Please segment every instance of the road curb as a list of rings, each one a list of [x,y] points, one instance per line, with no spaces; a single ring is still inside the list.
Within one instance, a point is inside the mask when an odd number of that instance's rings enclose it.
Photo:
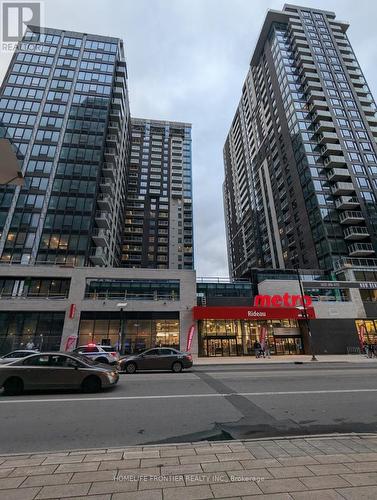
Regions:
[[[191,446],[195,447],[207,445],[208,446],[215,444],[219,445],[224,444],[237,444],[258,442],[295,440],[310,439],[356,439],[377,439],[377,433],[341,433],[319,434],[308,434],[285,436],[272,436],[261,438],[255,438],[213,441],[208,440],[189,442],[176,442],[156,444],[136,445],[113,447],[86,448],[68,449],[49,451],[37,451],[0,454],[0,458],[15,457],[29,455],[55,455],[61,453],[91,452],[98,451],[98,453],[115,452],[135,451],[140,450],[160,448],[167,448],[175,446],[184,447]]]

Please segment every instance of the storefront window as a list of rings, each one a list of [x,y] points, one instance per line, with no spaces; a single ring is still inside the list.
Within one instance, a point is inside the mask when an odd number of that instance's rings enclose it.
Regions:
[[[138,352],[154,347],[171,347],[179,349],[179,334],[180,328],[179,319],[159,319],[157,318],[149,319],[133,314],[133,318],[125,318],[123,328],[123,351],[127,354]],[[82,318],[80,322],[79,331],[79,344],[83,345],[90,342],[118,347],[121,339],[122,325],[122,318],[118,314],[118,318],[110,317],[97,317],[90,319]]]
[[[31,347],[45,351],[52,350],[60,350],[61,337],[63,329],[64,319],[65,312],[0,312],[0,354],[4,354],[13,350],[26,348],[27,344]]]
[[[365,343],[370,344],[377,345],[377,320],[356,320],[356,325],[361,343]]]
[[[267,343],[271,354],[299,354],[303,352],[301,333],[297,321],[288,319],[280,320],[255,321],[237,320],[204,320],[198,321],[199,345],[199,356],[231,356],[254,355],[254,343],[258,341],[263,344]]]

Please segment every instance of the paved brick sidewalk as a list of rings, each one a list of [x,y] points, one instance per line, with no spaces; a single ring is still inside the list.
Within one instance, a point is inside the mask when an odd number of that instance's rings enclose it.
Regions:
[[[356,500],[377,498],[377,435],[344,435],[240,441],[207,442],[112,449],[87,450],[53,453],[38,453],[19,455],[0,455],[0,500],[54,499],[65,498],[107,500],[187,500],[220,498],[249,500],[253,499],[278,500],[328,500],[341,499]]]
[[[354,363],[377,364],[377,358],[367,358],[365,355],[357,354],[343,355],[317,355],[317,362],[311,362],[311,355],[286,355],[272,356],[269,358],[255,358],[255,356],[240,356],[218,357],[199,357],[194,354],[194,365],[219,365],[242,364],[256,364],[260,365],[271,364],[292,364],[295,362],[302,362],[306,364],[329,363]]]

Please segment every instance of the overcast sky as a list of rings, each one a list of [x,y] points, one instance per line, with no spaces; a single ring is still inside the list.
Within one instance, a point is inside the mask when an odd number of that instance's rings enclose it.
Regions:
[[[250,59],[267,9],[282,9],[284,2],[260,0],[45,0],[45,24],[49,27],[120,37],[124,40],[129,80],[131,114],[136,117],[192,122],[193,128],[193,183],[196,269],[198,276],[228,276],[222,196],[223,168],[222,148],[238,102]],[[377,3],[372,0],[307,0],[301,4],[335,11],[338,19],[349,21],[351,25],[347,33],[375,97],[377,82],[377,38],[376,31]],[[2,80],[10,58],[0,54],[0,80]]]

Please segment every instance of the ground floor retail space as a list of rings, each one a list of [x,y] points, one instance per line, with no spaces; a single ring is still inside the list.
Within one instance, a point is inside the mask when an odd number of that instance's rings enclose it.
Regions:
[[[153,347],[171,347],[179,349],[180,329],[179,312],[129,312],[125,313],[117,312],[97,312],[82,312],[79,325],[78,340],[78,344],[83,345],[93,341],[98,344],[111,345],[115,347],[125,354],[138,353]]]
[[[269,351],[271,355],[303,354],[303,341],[299,323],[297,320],[285,319],[287,320],[255,320],[251,321],[245,320],[198,320],[198,348],[199,356],[231,356],[254,355],[257,344]]]

